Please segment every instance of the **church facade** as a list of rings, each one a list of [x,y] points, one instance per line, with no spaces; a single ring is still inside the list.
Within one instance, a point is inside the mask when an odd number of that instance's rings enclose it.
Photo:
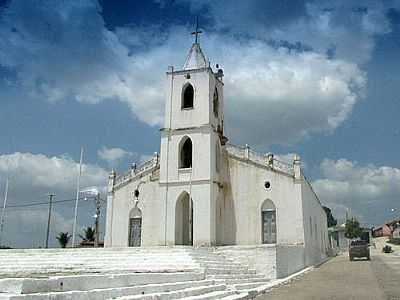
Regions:
[[[300,156],[295,155],[290,163],[281,161],[271,154],[262,155],[255,152],[247,146],[241,147],[230,145],[224,134],[224,92],[223,73],[222,69],[212,70],[197,42],[192,45],[182,70],[170,69],[167,73],[167,84],[164,127],[160,130],[161,136],[160,156],[156,153],[152,159],[138,166],[134,165],[125,174],[117,175],[114,171],[109,175],[105,243],[105,247],[166,246],[178,245],[205,246],[252,245],[281,248],[292,256],[301,256],[303,266],[322,261],[329,249],[326,215],[317,196],[302,172]]]

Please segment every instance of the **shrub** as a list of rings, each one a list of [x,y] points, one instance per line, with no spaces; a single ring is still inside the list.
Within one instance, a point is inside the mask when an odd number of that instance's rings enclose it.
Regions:
[[[400,238],[392,238],[392,237],[386,242],[396,245],[400,245]]]

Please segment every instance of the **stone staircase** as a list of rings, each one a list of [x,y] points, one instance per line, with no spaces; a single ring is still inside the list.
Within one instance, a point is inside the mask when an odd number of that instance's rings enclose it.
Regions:
[[[193,258],[205,271],[206,279],[213,280],[219,283],[226,285],[228,290],[232,290],[251,296],[246,298],[251,298],[260,292],[260,288],[268,283],[271,279],[262,274],[257,274],[256,270],[251,268],[247,265],[238,261],[222,252],[214,251],[211,249],[200,249],[191,254]]]
[[[145,247],[147,248],[70,249],[0,250],[0,300],[35,300],[50,299],[54,300],[87,299],[224,299],[250,299],[255,297],[270,280],[262,274],[256,274],[256,270],[210,248],[174,247]]]

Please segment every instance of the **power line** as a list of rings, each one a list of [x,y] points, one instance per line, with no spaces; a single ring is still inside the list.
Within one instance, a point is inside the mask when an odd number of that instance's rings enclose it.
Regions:
[[[34,206],[43,205],[47,205],[49,204],[48,200],[47,202],[34,202],[25,204],[15,205],[10,205],[6,207],[8,208],[25,207]],[[64,200],[61,200],[53,201],[53,203],[59,203],[64,202],[75,201],[75,199],[68,199]]]
[[[25,207],[36,206],[43,205],[47,205],[49,204],[48,200],[47,202],[34,202],[25,204],[13,205],[7,205],[6,209],[7,208],[12,208]],[[59,200],[53,201],[53,204],[76,201],[76,199],[67,199],[63,200]],[[105,203],[107,203],[108,202],[103,199],[99,199]],[[80,198],[79,200],[83,200],[86,198],[82,197],[84,198]]]

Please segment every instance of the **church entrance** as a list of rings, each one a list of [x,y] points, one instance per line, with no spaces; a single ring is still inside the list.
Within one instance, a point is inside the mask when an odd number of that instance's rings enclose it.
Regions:
[[[138,208],[134,208],[131,212],[130,214],[129,225],[129,247],[140,247],[141,245],[141,240],[142,220],[141,212]]]
[[[193,245],[193,201],[189,197],[188,193],[184,192],[178,199],[176,203],[175,216],[175,245]]]

